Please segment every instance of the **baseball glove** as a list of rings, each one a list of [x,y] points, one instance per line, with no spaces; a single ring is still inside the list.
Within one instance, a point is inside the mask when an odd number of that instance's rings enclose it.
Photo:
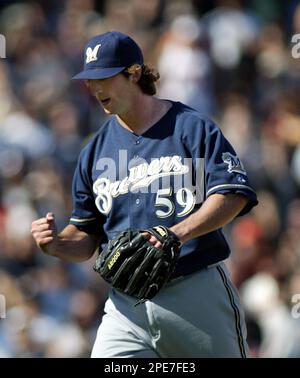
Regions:
[[[94,265],[94,270],[100,274],[102,278],[115,288],[128,295],[135,297],[139,299],[138,304],[154,297],[168,281],[174,270],[179,257],[180,251],[181,243],[177,236],[167,228],[163,226],[158,226],[144,230],[136,230],[128,229],[120,233],[108,243],[107,249],[101,252]],[[141,233],[147,232],[155,236],[162,244],[162,249],[155,248]]]

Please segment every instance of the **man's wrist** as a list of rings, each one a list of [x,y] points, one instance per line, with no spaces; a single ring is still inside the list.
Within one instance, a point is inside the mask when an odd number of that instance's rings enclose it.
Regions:
[[[180,225],[178,224],[173,226],[169,228],[178,238],[181,242],[183,244],[189,240],[190,239],[188,235],[188,231],[183,227]]]

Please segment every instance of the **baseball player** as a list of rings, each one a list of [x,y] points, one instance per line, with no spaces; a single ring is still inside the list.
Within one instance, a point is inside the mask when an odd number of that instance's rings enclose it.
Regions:
[[[178,262],[170,280],[153,298],[135,306],[137,299],[111,286],[103,317],[92,352],[92,357],[146,357],[150,358],[167,357],[247,357],[246,330],[244,318],[237,291],[233,285],[223,261],[231,254],[229,247],[220,229],[236,217],[247,213],[257,202],[255,193],[249,184],[246,172],[234,150],[214,122],[183,104],[155,97],[155,83],[160,76],[145,64],[140,47],[128,36],[118,32],[108,32],[91,39],[86,45],[84,55],[84,70],[73,78],[84,80],[89,89],[102,106],[106,114],[111,115],[81,152],[73,181],[73,212],[68,225],[58,234],[53,213],[32,223],[32,232],[37,244],[45,253],[69,261],[83,261],[92,257],[95,250],[103,251],[114,236],[126,229],[139,229],[144,230],[160,225],[178,238],[182,244]],[[164,248],[161,240],[145,230],[143,238],[158,250]],[[110,262],[109,270],[119,257],[119,250]]]

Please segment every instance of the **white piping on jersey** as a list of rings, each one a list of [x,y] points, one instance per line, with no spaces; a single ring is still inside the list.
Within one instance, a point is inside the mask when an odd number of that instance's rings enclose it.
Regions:
[[[213,191],[217,189],[237,188],[246,189],[251,191],[255,193],[253,189],[250,187],[245,185],[235,184],[221,184],[223,185],[218,185],[209,189],[206,195],[208,195]]]
[[[77,219],[75,218],[70,218],[70,221],[77,222],[86,222],[98,219],[95,217],[91,218],[81,218]]]

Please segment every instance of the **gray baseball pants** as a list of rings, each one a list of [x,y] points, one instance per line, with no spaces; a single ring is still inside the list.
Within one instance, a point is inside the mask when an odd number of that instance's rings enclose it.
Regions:
[[[246,341],[246,328],[242,309],[237,291],[231,281],[225,263],[220,263],[209,268],[204,269],[183,278],[179,278],[172,281],[153,299],[135,307],[136,299],[123,294],[111,288],[105,307],[105,314],[99,327],[91,357],[98,358],[112,358],[116,357],[133,358],[199,358],[203,357],[244,358],[248,356],[248,347]]]

